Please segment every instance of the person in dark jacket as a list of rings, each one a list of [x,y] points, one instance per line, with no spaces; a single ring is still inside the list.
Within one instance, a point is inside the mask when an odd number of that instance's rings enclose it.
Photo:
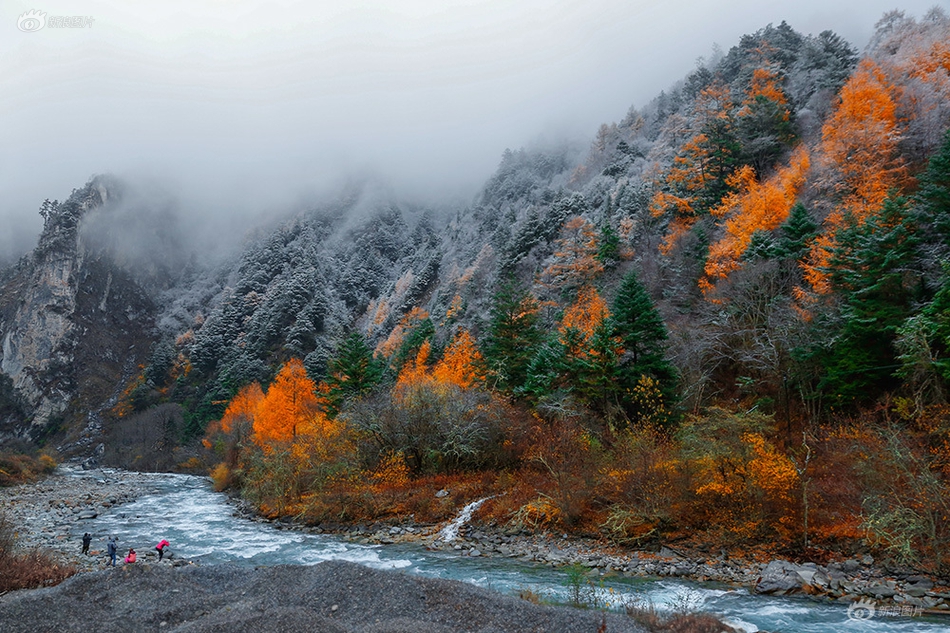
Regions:
[[[82,549],[81,553],[84,555],[88,555],[90,545],[92,538],[88,532],[83,534],[82,541]]]
[[[107,546],[107,551],[109,556],[111,560],[111,566],[115,567],[116,563],[117,551],[117,545],[115,537],[109,539]]]
[[[156,545],[155,549],[157,550],[159,558],[157,559],[160,561],[162,560],[164,553],[164,548],[170,545],[169,541],[163,539]]]

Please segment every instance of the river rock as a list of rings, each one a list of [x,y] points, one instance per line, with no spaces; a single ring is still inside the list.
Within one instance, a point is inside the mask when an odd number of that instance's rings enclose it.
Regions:
[[[844,572],[849,574],[853,573],[859,569],[861,565],[858,561],[852,559],[848,559],[841,564],[841,567]]]
[[[869,595],[872,595],[878,598],[891,597],[895,596],[897,592],[894,588],[883,585],[875,585],[867,589],[865,593]]]
[[[77,518],[81,520],[94,519],[99,515],[95,510],[87,509],[89,510],[84,510],[79,512]]]
[[[447,489],[442,489],[435,493],[435,497],[438,498],[444,498],[450,495]]]
[[[755,592],[764,594],[781,595],[798,591],[802,587],[803,579],[795,565],[787,561],[776,560],[769,563],[755,587]]]

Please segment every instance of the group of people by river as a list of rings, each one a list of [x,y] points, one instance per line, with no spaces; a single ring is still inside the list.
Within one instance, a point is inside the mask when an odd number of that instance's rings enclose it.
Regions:
[[[118,554],[118,538],[113,536],[108,539],[106,550],[112,567],[115,567]],[[163,538],[159,542],[154,548],[157,552],[159,562],[163,559],[165,552],[165,548],[170,546],[170,542]],[[81,553],[84,555],[89,555],[89,549],[93,536],[87,532],[82,536],[82,548]],[[137,562],[137,554],[134,548],[130,548],[128,553],[123,559],[125,564],[131,564]]]

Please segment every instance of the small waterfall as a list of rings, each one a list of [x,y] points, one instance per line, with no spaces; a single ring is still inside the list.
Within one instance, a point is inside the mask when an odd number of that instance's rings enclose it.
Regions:
[[[457,538],[459,529],[463,525],[469,521],[474,511],[478,509],[484,502],[496,496],[492,495],[467,504],[452,521],[439,532],[439,539],[445,542],[451,542]]]

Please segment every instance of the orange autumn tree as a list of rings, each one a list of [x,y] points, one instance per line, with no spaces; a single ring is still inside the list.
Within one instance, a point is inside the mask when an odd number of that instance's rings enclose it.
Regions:
[[[468,389],[483,381],[483,359],[474,339],[467,330],[461,328],[432,371],[432,377],[435,381],[454,384],[463,389]]]
[[[414,358],[404,364],[397,378],[396,384],[393,390],[393,395],[405,393],[406,390],[412,387],[430,381],[428,362],[431,351],[431,343],[427,340],[423,342]]]
[[[559,329],[562,336],[569,330],[574,330],[581,334],[583,343],[587,343],[604,319],[610,316],[606,301],[600,295],[593,286],[587,285],[580,290],[574,303],[566,309],[561,321]]]
[[[591,282],[604,271],[603,265],[598,259],[598,245],[596,229],[590,221],[580,216],[574,216],[566,221],[562,228],[560,237],[557,241],[552,263],[544,271],[541,278],[543,284],[563,289],[576,287]]]
[[[387,338],[379,343],[375,350],[376,356],[389,359],[399,350],[409,333],[430,317],[427,311],[418,307],[413,307],[409,312],[404,315],[390,333]]]
[[[241,437],[245,437],[251,433],[257,412],[264,398],[264,394],[259,383],[255,382],[241,388],[228,405],[219,423],[221,431],[227,434],[235,434]]]
[[[800,146],[793,154],[788,165],[780,169],[767,181],[758,181],[751,167],[745,166],[736,171],[730,178],[730,185],[737,190],[725,198],[722,203],[711,212],[714,216],[727,218],[724,223],[725,235],[711,246],[705,269],[706,277],[700,280],[700,286],[705,293],[712,290],[716,281],[726,277],[741,266],[741,258],[746,251],[756,231],[772,231],[785,222],[794,203],[805,182],[805,177],[810,165],[809,155],[804,146]]]
[[[695,223],[702,213],[714,206],[728,190],[727,179],[731,172],[739,149],[734,137],[733,106],[728,85],[717,82],[703,89],[697,97],[694,107],[687,141],[683,144],[670,166],[657,182],[657,190],[650,203],[651,214],[655,217],[671,216],[668,233],[660,247],[661,253],[668,254],[677,242]]]
[[[424,342],[413,360],[405,363],[398,377],[393,394],[403,395],[413,387],[422,385],[435,386],[452,384],[462,389],[469,389],[480,383],[483,378],[482,357],[473,338],[467,330],[461,328],[450,345],[446,349],[440,360],[430,367],[431,346],[428,340]]]
[[[258,409],[253,425],[254,440],[261,445],[295,440],[299,433],[309,432],[317,418],[324,417],[318,406],[315,383],[308,377],[302,362],[298,359],[291,359],[282,368],[268,390]]]
[[[840,92],[838,107],[823,127],[820,155],[823,166],[830,177],[825,184],[839,201],[825,219],[822,233],[815,241],[805,267],[805,277],[817,292],[824,293],[830,290],[827,268],[836,243],[835,234],[849,215],[860,227],[869,216],[880,210],[889,191],[899,186],[905,173],[898,150],[900,135],[892,87],[879,67],[866,58],[860,64]]]

